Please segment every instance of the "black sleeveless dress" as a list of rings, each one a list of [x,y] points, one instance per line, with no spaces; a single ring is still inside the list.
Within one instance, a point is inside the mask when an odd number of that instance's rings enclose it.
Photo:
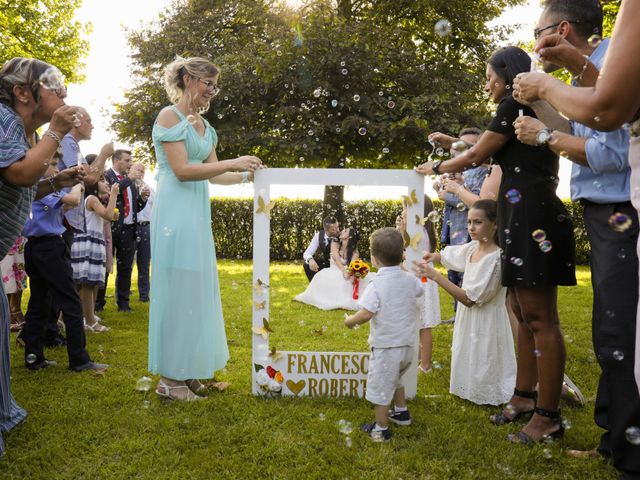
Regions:
[[[488,129],[507,137],[508,142],[492,157],[502,167],[503,174],[498,196],[498,229],[500,245],[503,250],[502,259],[502,285],[507,286],[532,287],[546,285],[575,285],[575,243],[572,218],[556,194],[558,179],[559,157],[547,147],[537,147],[526,145],[516,139],[513,124],[522,108],[524,115],[536,118],[533,110],[515,101],[510,94],[500,101],[497,112]]]

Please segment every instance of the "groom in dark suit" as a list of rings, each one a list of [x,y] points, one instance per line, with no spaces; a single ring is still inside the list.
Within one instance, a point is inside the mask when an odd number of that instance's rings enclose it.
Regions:
[[[119,183],[120,191],[116,203],[116,207],[119,211],[119,218],[111,224],[112,232],[113,251],[117,266],[116,289],[116,300],[119,311],[128,312],[132,310],[129,303],[132,269],[135,251],[137,214],[145,205],[146,199],[141,196],[136,184],[136,180],[141,180],[145,170],[131,166],[132,162],[131,151],[120,149],[114,152],[112,159],[113,167],[105,172],[105,177],[110,186],[115,183]],[[103,296],[99,295],[98,302],[104,302]],[[108,277],[104,279],[106,285]]]
[[[333,217],[328,216],[323,221],[323,230],[316,232],[309,246],[305,251],[303,255],[304,263],[304,270],[310,282],[315,274],[322,269],[330,266],[330,250],[332,241],[339,236],[339,225],[337,220]]]

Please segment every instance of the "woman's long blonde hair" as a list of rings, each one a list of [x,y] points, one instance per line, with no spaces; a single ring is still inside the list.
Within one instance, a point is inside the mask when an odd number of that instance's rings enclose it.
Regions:
[[[178,103],[185,94],[190,95],[186,88],[183,77],[187,74],[194,78],[203,78],[219,76],[220,72],[219,68],[207,59],[200,57],[192,57],[184,58],[176,55],[176,59],[165,67],[164,78],[165,89],[171,102]],[[209,103],[206,106],[195,109],[201,114],[205,112],[209,109]],[[188,98],[189,107],[193,106],[193,98]]]

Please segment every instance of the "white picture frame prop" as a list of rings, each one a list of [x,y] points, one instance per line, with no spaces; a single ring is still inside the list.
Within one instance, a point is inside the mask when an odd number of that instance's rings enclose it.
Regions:
[[[288,351],[276,352],[269,349],[269,276],[270,254],[270,211],[273,205],[270,200],[271,185],[348,185],[371,186],[395,186],[406,187],[408,198],[408,219],[422,218],[424,210],[424,177],[413,170],[387,169],[302,169],[270,168],[256,171],[254,181],[253,247],[252,358],[252,392],[257,395],[275,396],[282,395],[315,396],[349,396],[364,397],[369,356],[369,352],[318,352]],[[415,356],[411,366],[402,378],[407,398],[413,398],[417,391],[417,373],[419,313],[416,317]],[[408,220],[407,232],[412,241],[407,250],[405,265],[409,268],[414,260],[419,260],[422,254],[417,239],[422,231],[422,224]]]

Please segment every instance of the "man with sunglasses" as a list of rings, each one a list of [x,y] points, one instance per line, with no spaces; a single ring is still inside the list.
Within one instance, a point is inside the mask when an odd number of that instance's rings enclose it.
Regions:
[[[522,116],[515,122],[517,137],[521,142],[550,149],[572,161],[571,192],[572,200],[581,202],[584,209],[584,220],[591,247],[591,269],[593,290],[592,331],[595,352],[601,369],[594,414],[596,424],[605,430],[598,447],[591,451],[568,451],[571,456],[611,458],[615,467],[622,472],[621,478],[640,478],[640,457],[637,450],[625,437],[626,428],[640,425],[640,403],[634,377],[635,324],[638,299],[638,260],[635,248],[638,235],[637,217],[630,201],[630,169],[628,161],[629,134],[625,129],[609,132],[596,131],[575,122],[568,122],[551,110],[547,103],[537,102],[532,106],[540,120]],[[537,39],[552,35],[556,46],[547,49],[542,58],[544,71],[548,73],[563,67],[571,73],[574,85],[593,86],[603,63],[609,40],[601,40],[603,15],[600,3],[596,0],[548,0],[534,34]],[[620,218],[633,219],[629,228],[619,228]],[[518,98],[517,82],[514,87],[514,96]]]

